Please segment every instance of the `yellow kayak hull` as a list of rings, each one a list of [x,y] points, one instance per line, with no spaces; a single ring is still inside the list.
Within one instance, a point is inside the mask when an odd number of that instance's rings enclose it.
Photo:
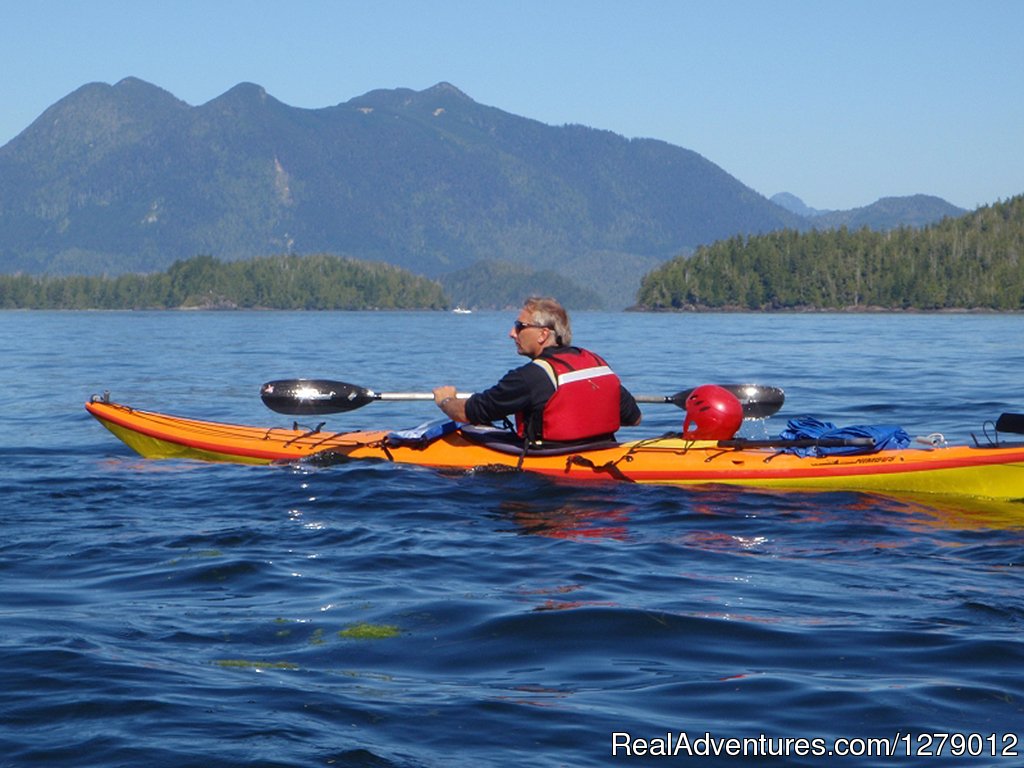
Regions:
[[[548,455],[520,455],[486,446],[455,431],[421,447],[391,444],[386,430],[341,433],[281,428],[262,428],[183,418],[102,401],[91,401],[85,407],[105,427],[143,457],[157,459],[185,459],[252,464],[291,462],[322,454],[354,459],[376,459],[440,469],[465,469],[500,466],[524,470],[579,481],[620,481],[668,485],[721,484],[760,488],[867,491],[889,493],[961,495],[1010,500],[1024,498],[1024,444],[1011,447],[957,446],[888,450],[854,456],[800,457],[768,448],[721,448],[714,442],[665,437],[625,442],[609,447]]]

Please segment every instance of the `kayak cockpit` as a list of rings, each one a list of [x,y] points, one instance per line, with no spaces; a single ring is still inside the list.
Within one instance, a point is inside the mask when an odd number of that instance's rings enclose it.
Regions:
[[[460,426],[460,432],[469,442],[504,454],[519,455],[524,453],[524,440],[509,430],[486,425],[472,425],[466,424]],[[526,445],[525,454],[531,456],[558,456],[619,447],[620,443],[613,438],[604,437],[596,440],[565,442],[549,442]]]

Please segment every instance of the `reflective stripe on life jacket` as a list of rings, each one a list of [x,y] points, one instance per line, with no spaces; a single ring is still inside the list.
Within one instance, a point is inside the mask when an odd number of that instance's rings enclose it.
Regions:
[[[614,433],[620,426],[620,380],[603,359],[588,350],[578,349],[533,360],[550,373],[556,390],[543,408],[540,438],[551,441],[575,441]],[[520,418],[520,435],[524,434]],[[535,441],[538,436],[530,435]]]

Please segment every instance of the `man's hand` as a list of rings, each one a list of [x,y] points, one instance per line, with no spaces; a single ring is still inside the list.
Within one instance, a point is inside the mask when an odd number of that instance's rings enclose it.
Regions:
[[[433,390],[434,402],[446,416],[455,421],[466,423],[468,419],[466,415],[465,405],[466,401],[457,397],[457,389],[453,386],[445,385],[437,387]]]

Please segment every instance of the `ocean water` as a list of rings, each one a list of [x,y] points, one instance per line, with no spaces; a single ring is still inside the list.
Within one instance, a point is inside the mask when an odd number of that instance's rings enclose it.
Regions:
[[[519,362],[506,335],[513,313],[410,313],[2,312],[0,316],[0,680],[0,766],[599,766],[620,764],[783,765],[1020,765],[1024,744],[1024,503],[812,493],[569,484],[522,474],[448,474],[387,464],[255,467],[140,459],[87,415],[82,406],[93,393],[155,411],[269,426],[291,422],[262,406],[258,388],[265,380],[303,376],[339,379],[385,391],[425,391],[442,382],[479,390]],[[1024,411],[1024,315],[669,315],[581,313],[574,317],[577,342],[606,356],[635,393],[668,394],[705,382],[753,381],[784,387],[788,401],[777,417],[745,427],[749,435],[777,434],[795,414],[844,423],[899,423],[912,434],[942,433],[952,442],[968,440],[1004,411]],[[327,419],[331,429],[410,427],[436,415],[429,403],[387,402]],[[679,429],[683,412],[655,404],[631,437]],[[853,752],[855,757],[809,754],[827,748]]]

